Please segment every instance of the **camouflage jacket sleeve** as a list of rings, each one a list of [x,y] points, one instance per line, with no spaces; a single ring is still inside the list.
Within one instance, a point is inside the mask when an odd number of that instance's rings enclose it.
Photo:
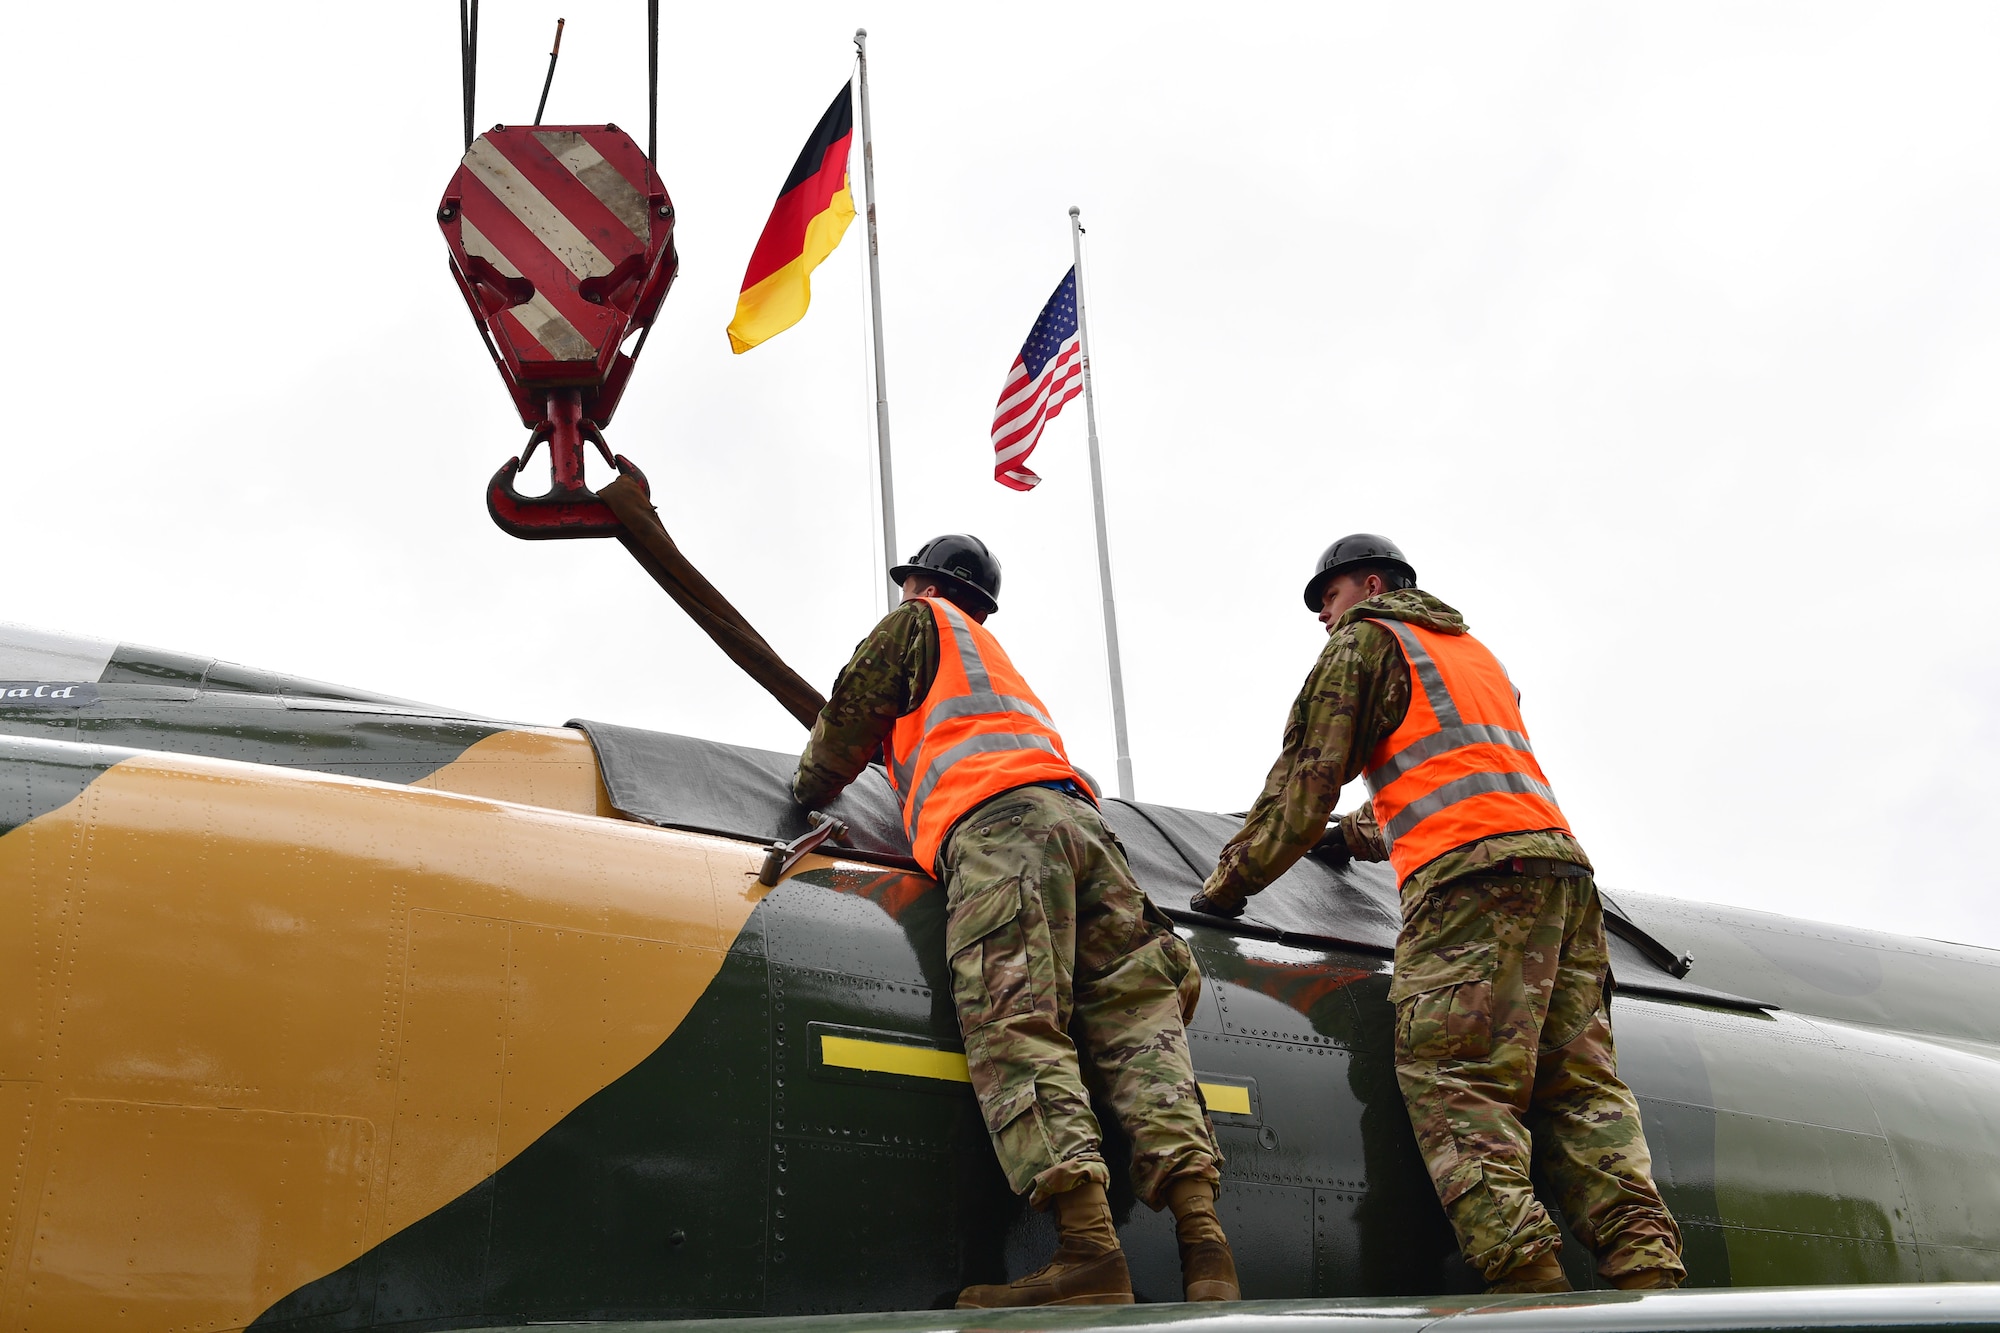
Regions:
[[[1341,819],[1341,832],[1351,857],[1363,861],[1384,861],[1389,859],[1389,849],[1383,839],[1370,800]]]
[[[1232,907],[1278,878],[1325,835],[1327,822],[1343,786],[1357,776],[1374,745],[1400,725],[1409,703],[1408,671],[1390,633],[1365,621],[1354,621],[1332,634],[1290,711],[1282,751],[1241,828],[1224,847],[1202,893],[1213,902]]]
[[[915,709],[930,690],[937,669],[938,647],[935,622],[927,605],[911,601],[892,610],[859,645],[838,677],[802,754],[793,783],[793,798],[810,809],[825,806],[871,762],[879,757],[897,719]]]

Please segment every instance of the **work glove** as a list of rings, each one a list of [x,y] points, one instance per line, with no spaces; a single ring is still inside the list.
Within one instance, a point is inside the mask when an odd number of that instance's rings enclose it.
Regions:
[[[1337,869],[1342,869],[1348,866],[1352,859],[1352,854],[1345,837],[1341,823],[1337,822],[1328,828],[1322,839],[1311,848],[1308,854],[1323,863]]]
[[[1228,904],[1209,898],[1204,890],[1196,893],[1191,899],[1189,905],[1190,910],[1226,919],[1242,917],[1247,905],[1241,900]]]

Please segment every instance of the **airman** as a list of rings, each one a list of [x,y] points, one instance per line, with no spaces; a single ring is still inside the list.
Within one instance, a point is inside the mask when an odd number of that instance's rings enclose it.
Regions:
[[[824,805],[878,756],[884,759],[916,859],[933,870],[946,895],[949,970],[973,1085],[998,1159],[1013,1189],[1055,1212],[1060,1245],[1049,1265],[1014,1282],[966,1287],[960,1308],[1133,1302],[1129,1273],[1106,1197],[1108,1173],[1091,1091],[1115,1114],[1132,1145],[1131,1180],[1141,1201],[1174,1211],[1187,1300],[1227,1300],[1239,1297],[1233,1258],[1215,1210],[1220,1156],[1195,1082],[1183,1023],[1200,987],[1192,953],[1142,891],[1048,714],[983,622],[997,609],[1000,565],[977,538],[947,534],[889,572],[905,598],[860,645],[835,684],[798,765],[792,794],[809,808]]]
[[[1397,1076],[1422,1153],[1465,1256],[1496,1292],[1569,1290],[1558,1258],[1561,1235],[1529,1184],[1531,1155],[1545,1165],[1574,1234],[1595,1254],[1599,1273],[1618,1289],[1674,1287],[1684,1278],[1679,1230],[1656,1189],[1637,1103],[1617,1073],[1609,1014],[1609,957],[1593,871],[1534,755],[1508,674],[1451,607],[1418,588],[1411,562],[1385,537],[1356,533],[1329,546],[1303,593],[1330,636],[1289,714],[1283,748],[1258,798],[1190,907],[1229,917],[1315,845],[1362,859],[1390,860],[1398,878],[1403,917],[1392,985]],[[1330,831],[1327,825],[1342,786],[1365,776],[1372,799]]]

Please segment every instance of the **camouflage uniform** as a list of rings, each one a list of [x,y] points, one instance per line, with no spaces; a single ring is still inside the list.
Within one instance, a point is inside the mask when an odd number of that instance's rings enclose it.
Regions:
[[[1591,865],[1574,839],[1558,830],[1501,834],[1456,849],[1416,869],[1401,886],[1403,919],[1393,984],[1398,1078],[1426,1164],[1467,1259],[1492,1281],[1559,1247],[1559,1234],[1528,1182],[1531,1155],[1547,1170],[1576,1236],[1592,1249],[1606,1278],[1653,1269],[1681,1275],[1679,1231],[1655,1188],[1636,1101],[1617,1075],[1607,1004],[1609,958]],[[1202,893],[1220,906],[1233,907],[1281,875],[1322,837],[1339,790],[1360,774],[1375,746],[1400,726],[1410,704],[1409,670],[1392,636],[1363,617],[1404,620],[1446,635],[1466,632],[1458,613],[1419,590],[1389,592],[1351,609],[1337,622],[1289,717],[1283,751],[1242,828],[1225,847]],[[1388,857],[1370,806],[1341,820],[1342,837],[1359,860]],[[1520,874],[1515,860],[1545,863]]]
[[[947,896],[947,953],[973,1085],[1008,1183],[1036,1206],[1085,1182],[1109,1183],[1091,1092],[1112,1109],[1131,1142],[1134,1194],[1154,1208],[1163,1206],[1168,1181],[1189,1177],[1217,1182],[1220,1157],[1197,1090],[1183,1025],[1201,985],[1191,952],[1136,884],[1116,839],[1089,800],[1042,784],[997,793],[966,814],[944,841],[938,871]],[[920,706],[935,676],[938,653],[934,620],[922,604],[905,603],[878,625],[839,677],[799,764],[793,795],[806,806],[823,805],[879,753],[896,719]]]
[[[1359,776],[1373,747],[1402,724],[1410,699],[1409,671],[1393,636],[1362,616],[1404,620],[1447,635],[1466,632],[1459,613],[1427,594],[1413,589],[1387,593],[1349,610],[1336,625],[1291,709],[1280,754],[1239,832],[1225,846],[1203,892],[1213,901],[1233,905],[1277,879],[1323,837],[1341,788]],[[1401,888],[1404,918],[1433,886],[1450,879],[1487,870],[1516,857],[1558,860],[1589,868],[1590,863],[1576,841],[1565,833],[1551,831],[1506,834],[1453,850],[1418,869]],[[1388,858],[1368,806],[1342,820],[1342,832],[1351,852],[1360,859]]]
[[[792,794],[799,803],[812,809],[826,805],[870,763],[883,758],[885,742],[898,718],[917,709],[928,693],[936,674],[939,652],[935,621],[929,609],[920,602],[906,602],[891,611],[858,646],[837,680],[813,728],[795,775]]]
[[[1553,1184],[1574,1233],[1597,1256],[1605,1278],[1646,1270],[1680,1271],[1680,1232],[1656,1191],[1636,1100],[1619,1078],[1604,991],[1610,967],[1599,898],[1590,876],[1472,876],[1444,882],[1419,903],[1399,939],[1391,998],[1396,1006],[1397,1073],[1424,1158],[1468,1260],[1491,1280],[1561,1245],[1557,1229],[1534,1195],[1528,1170],[1531,1153]]]

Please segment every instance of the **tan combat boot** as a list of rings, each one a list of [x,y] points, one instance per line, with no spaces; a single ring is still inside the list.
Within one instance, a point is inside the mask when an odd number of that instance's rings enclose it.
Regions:
[[[1114,1228],[1103,1185],[1088,1182],[1053,1199],[1059,1235],[1059,1246],[1051,1261],[1038,1272],[1004,1285],[974,1285],[961,1291],[956,1308],[971,1309],[1059,1305],[1132,1304],[1134,1300],[1127,1264]]]
[[[1168,1183],[1167,1201],[1175,1217],[1185,1297],[1188,1302],[1233,1301],[1242,1299],[1232,1253],[1215,1211],[1215,1185],[1205,1180],[1181,1177]]]
[[[1565,1293],[1573,1290],[1562,1269],[1557,1254],[1553,1252],[1546,1252],[1504,1273],[1501,1277],[1490,1282],[1487,1289],[1488,1294],[1540,1293]]]

